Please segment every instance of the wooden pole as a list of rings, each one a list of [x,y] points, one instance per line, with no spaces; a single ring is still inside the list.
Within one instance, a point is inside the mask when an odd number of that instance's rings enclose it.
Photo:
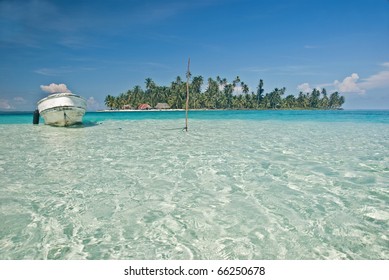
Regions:
[[[186,91],[187,89],[186,96],[186,120],[185,127],[186,133],[188,130],[188,118],[189,102],[189,80],[191,75],[190,72],[190,57],[188,60],[188,67],[186,75],[187,77]]]

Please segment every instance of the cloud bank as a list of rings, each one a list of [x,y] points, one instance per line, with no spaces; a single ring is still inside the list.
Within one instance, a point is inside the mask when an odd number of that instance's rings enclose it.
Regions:
[[[87,99],[87,106],[89,110],[95,111],[101,109],[100,107],[101,107],[98,101],[92,96]]]
[[[0,110],[12,110],[20,107],[21,106],[26,104],[27,102],[27,100],[22,97],[18,96],[15,97],[11,99],[0,99]]]
[[[12,108],[8,101],[9,100],[1,99],[0,100],[0,109],[5,109],[7,110]]]
[[[385,70],[373,75],[368,78],[363,80],[360,84],[361,87],[367,90],[369,89],[380,88],[389,88],[389,70]],[[388,68],[389,68],[389,62],[382,64],[382,65]]]
[[[67,87],[65,84],[58,84],[52,83],[49,85],[41,85],[40,88],[44,91],[50,93],[62,93],[64,92],[71,93],[71,92]]]
[[[336,79],[333,83],[335,90],[341,93],[354,93],[363,94],[365,93],[365,89],[361,88],[359,84],[357,83],[359,79],[359,75],[356,73],[354,73],[347,77],[341,82],[337,81]]]
[[[346,93],[365,94],[368,90],[382,88],[389,88],[389,70],[383,70],[367,78],[361,79],[357,73],[353,73],[349,76],[345,77],[342,81],[336,80],[332,83],[321,84],[316,86],[316,88],[327,87],[332,87],[333,91],[337,91],[340,93]],[[309,92],[313,90],[309,83],[303,83],[297,86],[298,91]],[[384,68],[389,68],[389,61],[381,64]]]
[[[310,83],[304,83],[299,85],[298,84],[297,89],[300,91],[304,93],[311,92],[312,90],[309,84]]]

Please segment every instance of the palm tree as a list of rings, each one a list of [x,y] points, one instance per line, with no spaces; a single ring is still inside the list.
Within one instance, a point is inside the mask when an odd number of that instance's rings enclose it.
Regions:
[[[332,109],[335,109],[340,107],[341,105],[339,101],[340,101],[339,98],[339,93],[337,92],[335,92],[330,95],[329,103],[329,107]]]
[[[191,94],[191,99],[192,107],[194,108],[198,108],[198,104],[201,93],[201,87],[203,83],[203,77],[201,76],[195,76],[192,81],[191,86],[191,90],[189,91],[193,94]]]
[[[181,77],[179,76],[177,76],[175,81],[171,83],[171,89],[170,93],[171,93],[169,100],[169,106],[170,104],[172,108],[179,109],[183,108],[184,94],[185,90],[184,88],[185,84],[182,81]]]
[[[146,78],[145,82],[146,86],[146,92],[145,90],[146,100],[147,98],[150,102],[150,104],[152,107],[156,105],[154,103],[156,95],[157,94],[155,88],[156,86],[154,82],[151,78]]]
[[[279,108],[281,105],[282,97],[281,97],[284,93],[286,89],[284,88],[280,89],[276,88],[269,94],[269,97],[270,107],[273,109]]]
[[[218,77],[217,75],[216,80],[220,85],[222,84],[222,80],[219,75]]]
[[[205,92],[206,98],[206,104],[207,108],[216,108],[216,105],[219,94],[219,86],[217,82],[211,78],[209,78],[208,81],[208,86]]]
[[[143,91],[139,85],[138,85],[134,87],[132,93],[133,91],[132,98],[132,104],[137,107],[139,105],[144,102],[144,95]]]
[[[239,76],[238,76],[233,80],[232,84],[233,82],[234,87],[241,81]]]
[[[329,107],[329,101],[326,90],[324,89],[326,88],[323,88],[321,93],[323,96],[320,100],[319,105],[321,109],[328,109]]]
[[[338,104],[339,104],[339,108],[343,105],[345,101],[345,97],[344,96],[340,96]]]
[[[244,108],[244,104],[243,95],[238,95],[237,97],[236,95],[233,101],[233,107],[237,109],[242,109]]]
[[[289,108],[290,109],[295,107],[296,105],[296,100],[294,95],[288,95],[284,100],[284,106],[282,107],[287,108]]]
[[[262,103],[262,108],[267,109],[271,108],[270,98],[270,94],[268,93],[266,93],[263,99],[261,105]]]
[[[260,79],[257,89],[257,103],[258,107],[259,107],[263,99],[263,93],[264,91],[263,86],[264,84],[262,79]]]
[[[246,94],[249,92],[249,87],[243,82],[241,82],[241,85],[242,91],[245,95]]]
[[[147,78],[145,79],[146,89],[150,89],[155,86],[155,85],[154,81],[150,78]]]
[[[251,95],[247,93],[245,93],[244,96],[244,108],[252,108]]]
[[[309,99],[307,95],[302,92],[300,92],[298,97],[297,99],[297,103],[299,108],[304,109],[308,107],[309,103]]]
[[[226,102],[226,108],[230,109],[231,107],[232,109],[233,101],[233,94],[234,88],[232,84],[227,84],[224,88],[224,94]]]
[[[115,97],[111,96],[112,95],[107,95],[104,102],[106,103],[104,104],[112,110],[114,106],[115,102]]]
[[[201,76],[195,76],[192,81],[192,90],[197,93],[200,93],[201,91],[201,87],[203,83],[203,77]]]
[[[316,89],[313,89],[313,90],[311,94],[309,102],[310,102],[310,107],[313,108],[318,108],[319,105],[320,91]]]

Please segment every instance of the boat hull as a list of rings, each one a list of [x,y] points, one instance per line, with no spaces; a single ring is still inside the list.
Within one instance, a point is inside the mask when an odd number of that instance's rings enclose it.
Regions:
[[[45,123],[46,124],[54,126],[70,126],[76,124],[81,123],[86,110],[86,103],[85,99],[79,96],[68,93],[60,93],[51,95],[43,99],[38,102],[38,109],[40,114],[43,118]]]

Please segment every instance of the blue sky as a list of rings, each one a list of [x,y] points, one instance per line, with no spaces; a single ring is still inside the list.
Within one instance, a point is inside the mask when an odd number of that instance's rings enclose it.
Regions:
[[[157,84],[168,85],[178,76],[185,77],[188,57],[191,57],[191,71],[193,75],[201,75],[205,78],[220,76],[231,80],[238,75],[255,92],[260,78],[264,80],[265,92],[269,92],[276,87],[286,87],[288,95],[324,86],[329,92],[337,90],[346,98],[345,109],[389,109],[389,0],[325,0],[210,0],[182,1],[174,0],[162,1],[150,0],[95,1],[23,0],[0,0],[0,110],[34,110],[38,100],[47,95],[39,86],[54,83],[64,83],[71,91],[87,98],[90,110],[103,109],[106,94],[117,95],[137,85],[144,87],[146,78],[151,77]]]

